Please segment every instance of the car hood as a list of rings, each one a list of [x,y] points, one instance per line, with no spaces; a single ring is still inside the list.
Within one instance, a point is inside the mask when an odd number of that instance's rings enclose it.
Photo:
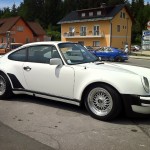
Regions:
[[[150,74],[150,69],[142,67],[133,66],[129,65],[126,65],[114,63],[108,63],[98,62],[94,62],[96,63],[91,63],[81,64],[81,66],[83,66],[87,68],[95,69],[99,69],[109,71],[119,72],[122,73],[137,74],[141,76],[145,76],[149,78]]]

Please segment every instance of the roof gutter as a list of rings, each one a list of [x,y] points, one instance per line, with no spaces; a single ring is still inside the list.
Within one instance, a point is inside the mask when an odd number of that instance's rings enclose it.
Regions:
[[[79,20],[65,21],[61,21],[56,24],[72,23],[85,22],[89,21],[87,22],[97,21],[110,20],[114,17],[106,17],[104,18],[100,18],[86,19]]]

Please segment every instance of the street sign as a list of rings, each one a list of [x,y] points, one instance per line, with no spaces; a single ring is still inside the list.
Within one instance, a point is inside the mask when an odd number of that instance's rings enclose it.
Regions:
[[[143,30],[142,35],[142,49],[146,50],[150,49],[150,30]]]

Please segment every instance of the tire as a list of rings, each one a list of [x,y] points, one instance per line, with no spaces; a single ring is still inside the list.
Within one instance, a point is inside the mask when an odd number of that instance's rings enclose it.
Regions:
[[[121,113],[122,107],[120,96],[117,92],[116,90],[109,86],[104,84],[98,84],[89,88],[86,92],[85,98],[84,101],[86,108],[91,116],[94,118],[105,121],[113,120],[114,119]]]
[[[119,56],[118,55],[115,59],[116,62],[122,62],[122,58]]]
[[[5,74],[1,73],[0,74],[0,99],[8,99],[12,97],[12,95],[13,95],[11,86],[9,80]]]

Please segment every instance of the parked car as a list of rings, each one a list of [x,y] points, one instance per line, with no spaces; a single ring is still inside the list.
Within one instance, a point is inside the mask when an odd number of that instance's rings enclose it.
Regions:
[[[0,46],[0,55],[3,54],[7,53],[9,51],[17,48],[23,45],[22,43],[11,43],[9,48],[7,48],[7,43],[1,43]]]
[[[92,46],[85,46],[85,49],[86,47],[89,51],[92,50],[90,51],[94,50]]]
[[[138,45],[131,45],[131,50],[134,51],[138,51],[142,48]]]
[[[98,57],[102,58],[100,59],[102,60],[117,61],[121,62],[122,61],[128,60],[128,54],[127,54],[123,51],[117,48],[111,47],[103,47],[101,48],[96,50],[92,50],[89,52],[91,52]]]
[[[9,52],[0,58],[0,99],[6,99],[11,98],[13,94],[29,94],[35,96],[74,104],[79,106],[83,104],[85,105],[90,115],[95,118],[102,120],[110,120],[116,118],[124,109],[128,115],[135,115],[144,114],[150,115],[150,90],[149,86],[150,78],[150,69],[134,66],[119,64],[101,62],[91,53],[84,47],[77,43],[65,42],[38,42],[24,45],[14,50]]]

